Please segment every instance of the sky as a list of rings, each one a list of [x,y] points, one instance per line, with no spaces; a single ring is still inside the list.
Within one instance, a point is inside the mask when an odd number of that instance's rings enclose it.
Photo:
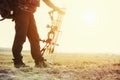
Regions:
[[[119,2],[120,4],[120,0],[51,0],[54,4],[62,8],[66,8],[66,13],[63,20],[61,27],[61,29],[60,36],[58,41],[59,45],[55,49],[56,52],[81,53],[109,53],[120,54],[120,8],[119,10],[120,7]],[[5,20],[0,22],[0,48],[12,48],[14,37],[15,32],[14,31],[14,22],[13,22],[10,20]],[[44,4],[41,0],[41,5],[37,10],[34,15],[35,15],[36,22],[39,34],[42,39],[46,38],[48,30],[46,27],[46,25],[50,23],[50,19],[48,13],[51,9]],[[27,40],[24,45],[24,50],[29,50],[29,44],[28,40]]]

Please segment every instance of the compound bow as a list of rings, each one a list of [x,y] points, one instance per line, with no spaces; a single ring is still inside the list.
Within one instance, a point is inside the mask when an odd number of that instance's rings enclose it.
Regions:
[[[47,39],[45,40],[40,40],[45,43],[45,45],[41,50],[41,51],[42,57],[46,51],[47,52],[51,54],[53,54],[55,49],[56,48],[54,47],[59,45],[57,42],[61,27],[62,22],[63,20],[63,16],[64,18],[65,13],[61,13],[54,10],[52,10],[48,12],[51,20],[51,25],[47,25],[47,28],[51,28],[50,29],[47,35]],[[53,58],[52,61],[51,63],[53,63]]]

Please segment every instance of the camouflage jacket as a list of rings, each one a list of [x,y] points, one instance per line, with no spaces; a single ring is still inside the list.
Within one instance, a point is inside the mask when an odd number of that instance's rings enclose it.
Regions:
[[[33,13],[36,11],[36,7],[39,7],[40,5],[40,0],[18,0],[18,8],[19,8],[24,11],[28,12]]]

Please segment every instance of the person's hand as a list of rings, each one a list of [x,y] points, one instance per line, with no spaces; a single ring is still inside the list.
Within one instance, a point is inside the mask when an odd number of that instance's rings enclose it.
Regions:
[[[61,9],[57,7],[55,7],[54,10],[61,14],[65,14],[65,12]]]

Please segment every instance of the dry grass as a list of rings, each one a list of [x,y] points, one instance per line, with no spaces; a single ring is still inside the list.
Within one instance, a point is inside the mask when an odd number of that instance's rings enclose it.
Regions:
[[[34,63],[29,53],[30,52],[23,52],[24,60],[25,63],[31,66],[32,67],[27,68],[23,68],[17,69],[13,67],[12,58],[12,56],[9,51],[7,52],[0,52],[0,80],[120,80],[120,55],[116,55],[100,54],[55,54],[54,57],[54,65],[50,65],[50,67],[46,68],[34,68]],[[50,57],[51,56],[47,54],[43,56],[49,61],[51,60]]]

